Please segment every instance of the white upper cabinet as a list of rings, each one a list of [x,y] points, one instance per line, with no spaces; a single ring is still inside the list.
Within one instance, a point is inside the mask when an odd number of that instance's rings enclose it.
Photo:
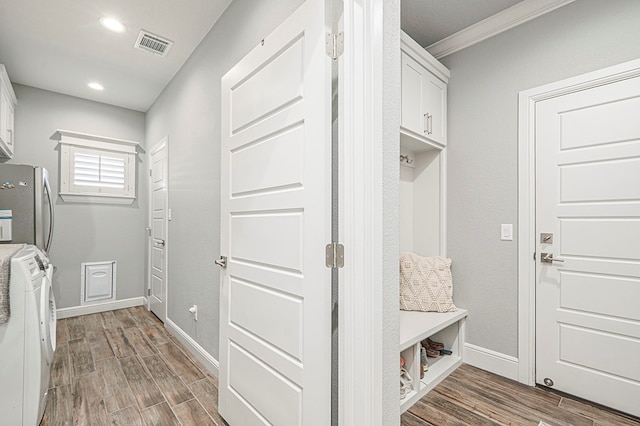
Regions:
[[[13,156],[14,148],[14,123],[15,109],[17,102],[16,97],[4,66],[0,64],[0,156],[10,158]]]
[[[424,143],[440,149],[446,145],[446,135],[447,85],[449,77],[449,71],[424,49],[408,36],[402,32],[402,56],[401,60],[402,74],[401,130],[403,142],[410,138],[414,140],[408,143]]]

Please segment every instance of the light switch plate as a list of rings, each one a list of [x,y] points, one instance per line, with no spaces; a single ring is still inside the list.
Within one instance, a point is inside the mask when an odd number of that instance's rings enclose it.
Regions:
[[[501,240],[504,241],[512,241],[513,239],[513,224],[501,224]]]

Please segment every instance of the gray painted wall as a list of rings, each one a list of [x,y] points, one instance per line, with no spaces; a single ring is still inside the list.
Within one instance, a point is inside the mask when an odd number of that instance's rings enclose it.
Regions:
[[[257,2],[249,0],[234,0],[148,112],[146,118],[146,141],[149,148],[168,134],[169,146],[169,206],[172,211],[172,220],[169,224],[168,241],[168,318],[187,333],[215,358],[219,359],[218,343],[219,311],[219,269],[212,262],[219,257],[220,188],[220,78],[301,4],[302,0],[283,0],[275,2]],[[192,320],[187,310],[193,304],[198,304],[198,322]]]
[[[53,287],[58,308],[80,306],[80,275],[82,262],[115,260],[117,264],[117,300],[143,296],[145,285],[145,220],[144,201],[146,194],[146,180],[142,179],[143,164],[139,163],[138,184],[138,198],[131,206],[63,203],[59,197],[55,197],[55,228],[50,256],[57,269],[54,275]],[[144,142],[144,113],[121,108],[21,85],[15,83],[14,87],[18,101],[15,117],[15,155],[8,163],[39,165],[48,168],[54,195],[59,192],[59,157],[58,142],[49,139],[57,129],[72,130],[92,134]]]
[[[466,342],[517,357],[517,241],[507,242],[500,241],[500,223],[512,223],[517,236],[517,96],[520,91],[613,65],[640,57],[640,3],[636,0],[619,0],[612,2],[580,0],[493,38],[444,58],[442,62],[451,70],[448,103],[448,255],[453,259],[454,293],[456,304],[469,310]]]

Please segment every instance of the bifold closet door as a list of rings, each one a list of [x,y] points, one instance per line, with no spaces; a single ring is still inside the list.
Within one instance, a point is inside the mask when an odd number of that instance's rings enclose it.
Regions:
[[[226,257],[226,265],[221,271],[219,413],[232,425],[329,425],[331,411],[331,275],[325,264],[325,245],[330,241],[331,185],[331,59],[325,52],[325,0],[308,0],[222,78],[221,217],[221,254]]]

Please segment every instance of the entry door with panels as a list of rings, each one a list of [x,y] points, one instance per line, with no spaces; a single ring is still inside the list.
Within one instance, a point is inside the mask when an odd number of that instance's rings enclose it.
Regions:
[[[634,77],[541,101],[536,105],[536,226],[537,230],[536,351],[536,379],[539,383],[640,417],[640,77]]]
[[[166,281],[167,245],[166,247],[168,199],[168,149],[166,139],[151,152],[151,216],[150,268],[151,272],[150,277],[149,308],[163,323],[166,318],[166,298],[167,294]]]
[[[325,52],[325,5],[323,0],[308,0],[222,78],[221,147],[221,256],[221,278],[219,412],[232,425],[330,425],[331,385],[331,274],[325,263],[325,245],[330,241],[331,185],[331,59]]]

